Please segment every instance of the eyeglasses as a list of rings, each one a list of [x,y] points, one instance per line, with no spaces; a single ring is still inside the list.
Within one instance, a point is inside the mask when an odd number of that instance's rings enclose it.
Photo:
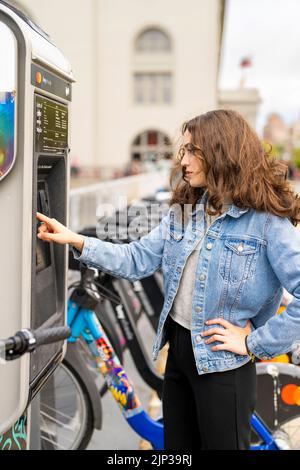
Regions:
[[[180,162],[186,154],[190,157],[191,156],[196,156],[201,159],[204,160],[200,153],[201,151],[201,149],[193,144],[189,143],[190,144],[182,145],[179,149],[178,154],[178,158]]]

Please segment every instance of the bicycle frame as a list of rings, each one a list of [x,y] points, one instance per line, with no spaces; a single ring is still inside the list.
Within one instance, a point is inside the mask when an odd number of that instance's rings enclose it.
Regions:
[[[112,292],[115,292],[120,299],[120,303],[117,305],[113,305],[117,320],[126,340],[126,345],[129,350],[134,361],[135,366],[146,383],[157,392],[161,397],[163,378],[155,369],[148,355],[143,343],[143,340],[134,321],[133,317],[131,313],[130,306],[126,297],[125,288],[120,279],[111,277],[109,285]],[[101,296],[101,289],[100,291],[99,290]]]
[[[267,427],[260,417],[254,412],[251,418],[251,425],[253,429],[263,440],[264,444],[259,445],[255,446],[255,445],[251,446],[251,450],[280,450],[268,428]]]
[[[71,336],[67,341],[74,342],[82,335],[84,339],[87,343],[97,365],[99,372],[103,375],[114,398],[118,404],[124,417],[132,429],[144,439],[150,442],[154,450],[164,450],[163,425],[160,420],[155,421],[146,413],[142,406],[139,398],[135,391],[132,383],[114,352],[104,331],[94,311],[86,309],[82,307],[72,300],[69,300],[68,307],[68,324],[72,331]],[[255,446],[251,446],[251,450],[280,450],[269,430],[257,414],[255,412],[251,419],[251,423],[252,427],[262,440],[263,444]]]
[[[125,371],[114,352],[94,312],[83,308],[70,300],[68,306],[68,324],[71,328],[72,332],[68,342],[74,342],[82,335],[88,345],[97,365],[99,371],[104,377],[113,396],[120,408],[124,417],[132,429],[143,438],[150,442],[155,450],[163,450],[164,446],[163,431],[163,425],[158,421],[153,420],[145,411],[142,406],[139,397],[135,392],[132,384],[127,376]]]
[[[141,376],[148,386],[155,390],[160,398],[162,391],[163,377],[156,371],[145,349],[142,338],[137,327],[137,319],[133,311],[131,300],[127,290],[132,289],[138,297],[143,307],[143,311],[146,315],[155,332],[158,325],[158,309],[159,299],[156,303],[155,312],[151,306],[151,302],[147,299],[147,295],[143,291],[142,283],[138,281],[135,283],[129,283],[123,279],[116,278],[106,273],[103,278],[99,278],[99,275],[95,277],[94,284],[100,296],[107,299],[110,303],[117,322],[121,330],[126,342],[126,346],[130,352],[136,367]],[[73,260],[70,268],[80,271],[80,265]],[[151,315],[149,309],[152,309],[153,315]],[[81,306],[85,308],[86,304]]]

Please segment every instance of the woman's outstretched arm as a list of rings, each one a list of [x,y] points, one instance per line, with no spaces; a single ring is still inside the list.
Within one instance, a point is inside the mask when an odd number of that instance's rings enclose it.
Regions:
[[[169,213],[164,217],[159,225],[148,234],[142,237],[140,240],[125,244],[115,244],[90,237],[85,237],[73,232],[56,220],[49,218],[42,214],[37,213],[37,219],[43,223],[39,228],[38,238],[46,242],[53,242],[61,244],[70,244],[74,249],[73,251],[75,259],[83,262],[89,266],[98,268],[115,276],[122,277],[132,281],[150,276],[154,272],[161,266],[162,257],[169,219]]]

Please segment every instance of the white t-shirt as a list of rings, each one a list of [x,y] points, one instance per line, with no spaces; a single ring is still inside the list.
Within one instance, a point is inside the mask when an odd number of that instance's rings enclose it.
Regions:
[[[192,305],[193,292],[194,290],[195,276],[198,260],[206,232],[216,218],[220,217],[220,215],[212,216],[206,214],[206,219],[207,223],[206,230],[201,235],[198,243],[193,251],[188,258],[182,274],[178,290],[173,303],[170,313],[172,319],[187,329],[191,329]],[[226,212],[232,203],[227,200],[222,207],[222,213]]]

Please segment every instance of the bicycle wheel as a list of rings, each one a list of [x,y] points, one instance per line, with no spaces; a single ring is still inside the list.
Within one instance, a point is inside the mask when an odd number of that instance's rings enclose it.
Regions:
[[[86,387],[84,383],[76,372],[69,364],[63,361],[41,391],[41,419],[40,423],[41,437],[41,450],[68,450],[85,449],[90,441],[93,431],[93,425],[94,419],[92,407]]]
[[[269,428],[273,435],[280,443],[283,447],[291,449],[300,449],[300,367],[292,364],[271,362],[256,362],[257,378],[257,398],[255,410]],[[259,438],[253,430],[252,432],[251,444],[260,444],[261,442]]]

